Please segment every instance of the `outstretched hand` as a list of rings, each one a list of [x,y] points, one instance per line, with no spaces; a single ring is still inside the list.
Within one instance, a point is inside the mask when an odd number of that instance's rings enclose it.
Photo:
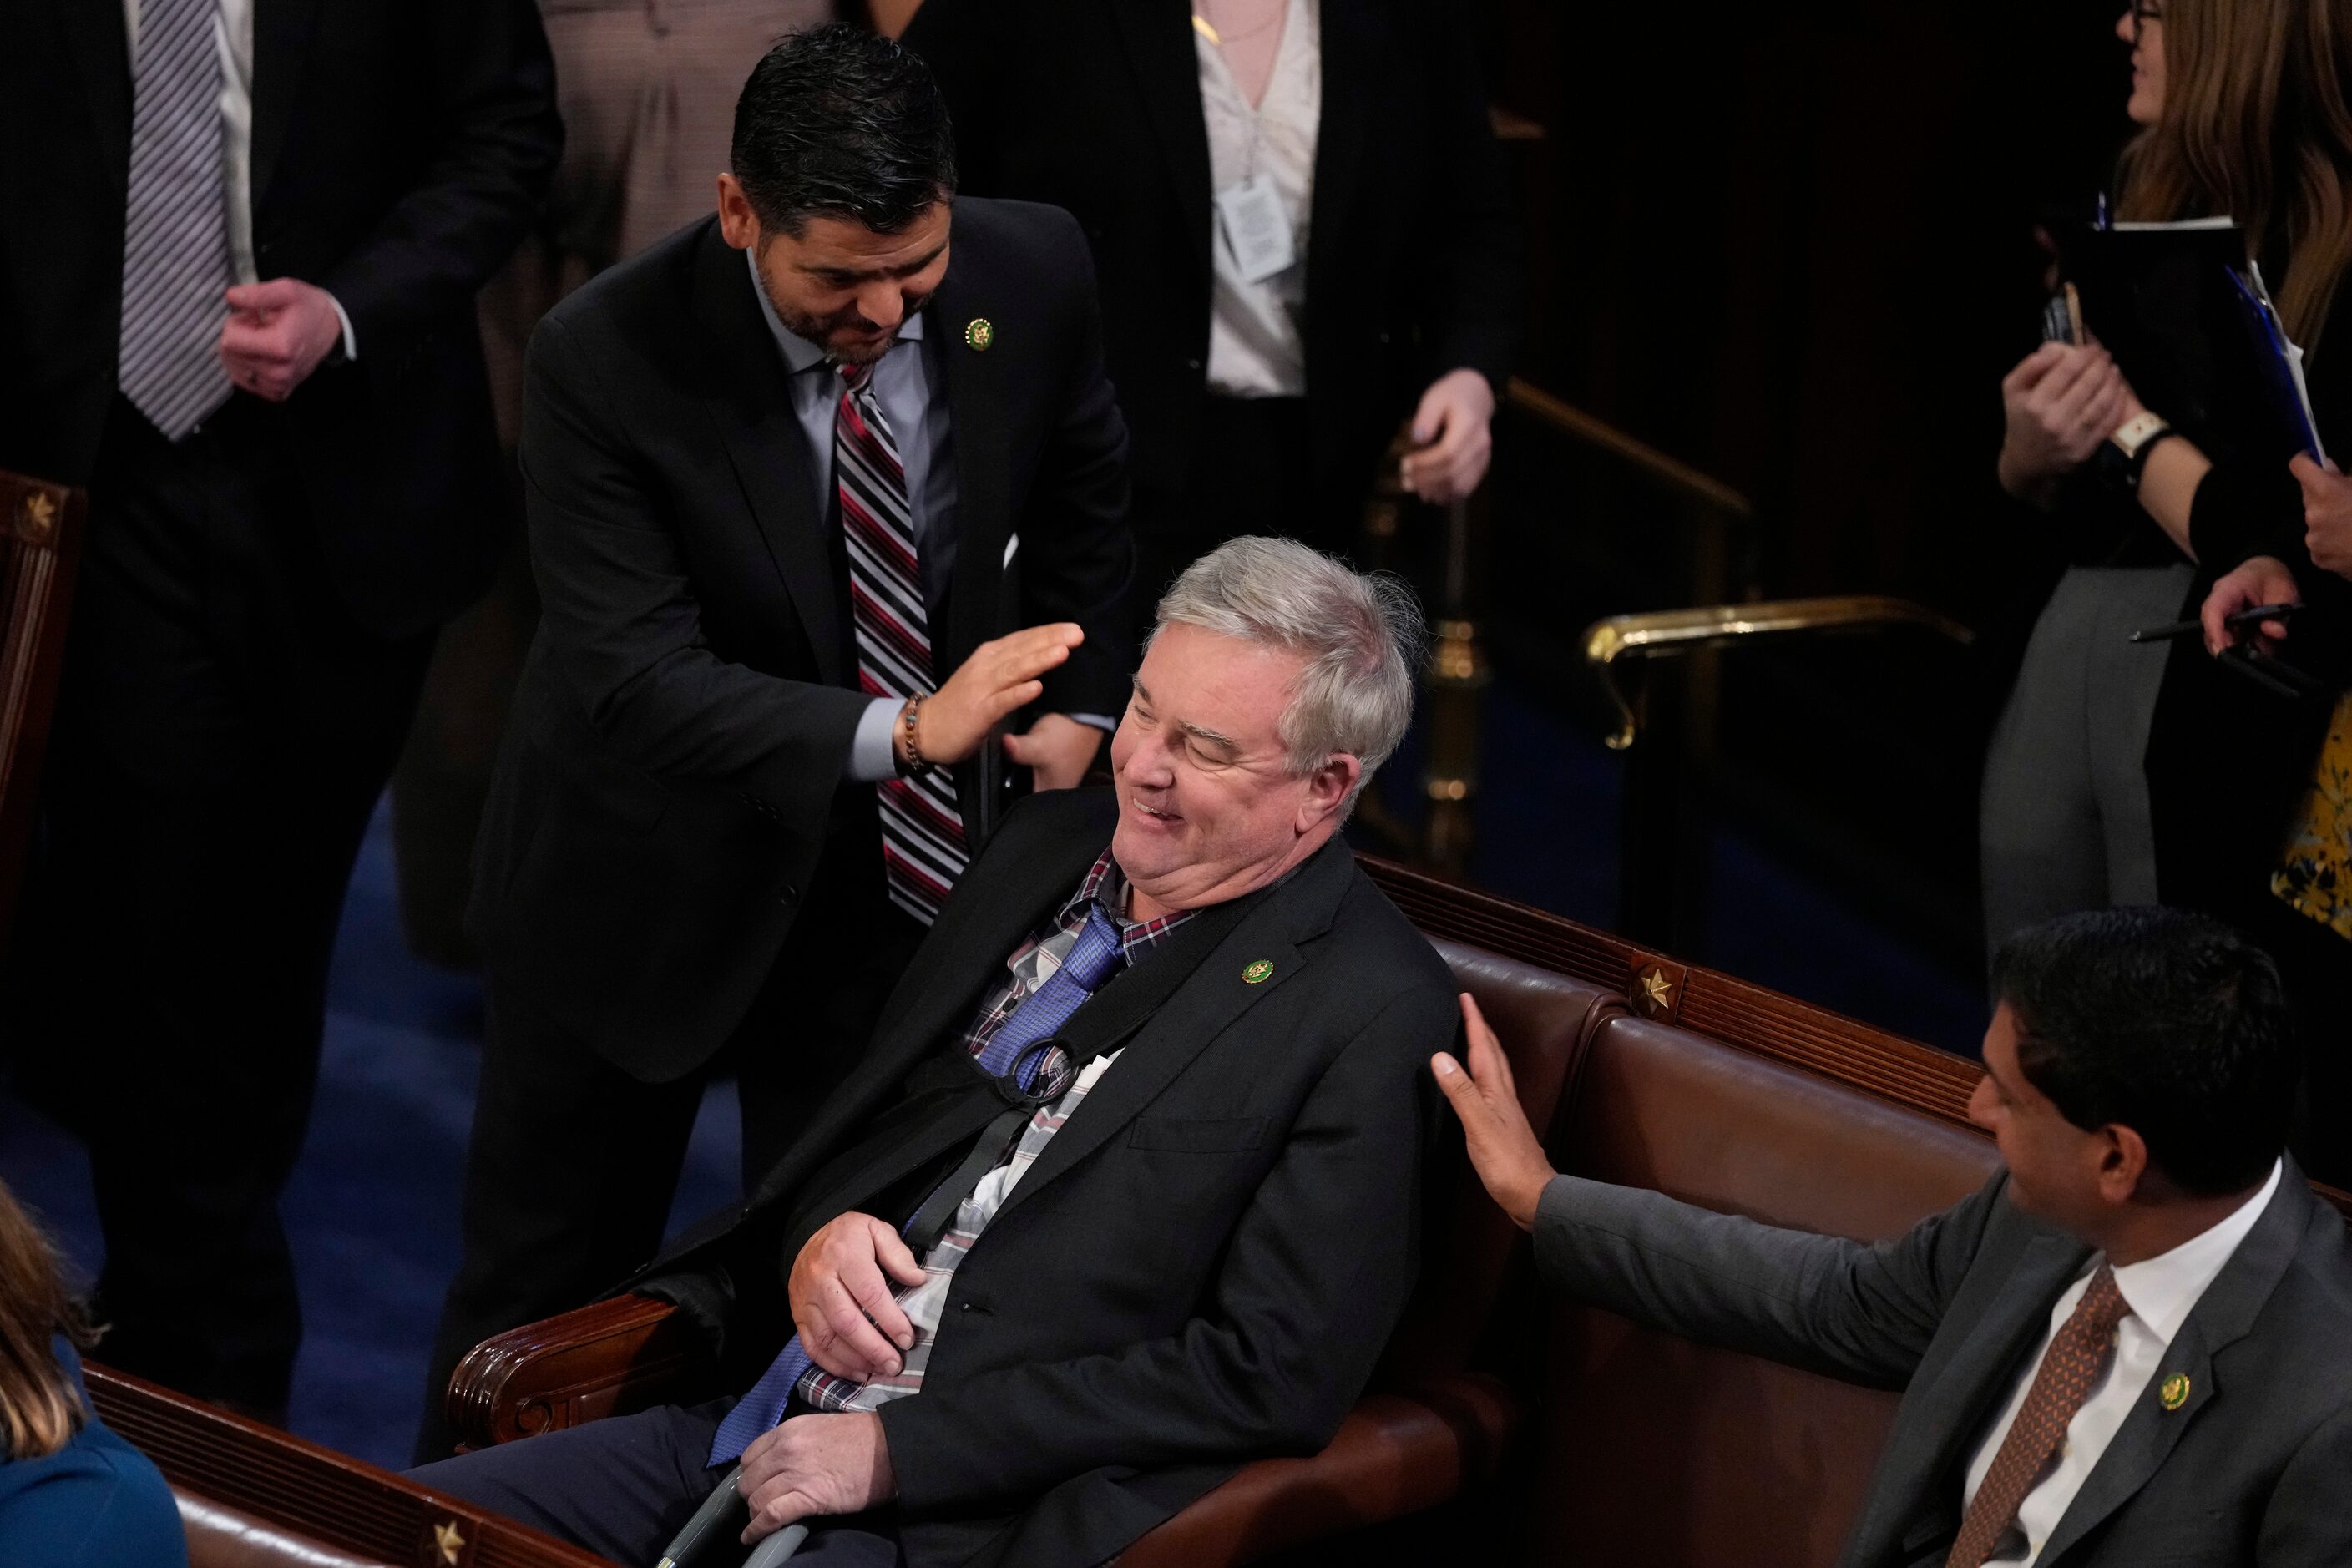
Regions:
[[[1507,1059],[1473,997],[1466,992],[1459,997],[1467,1039],[1468,1072],[1449,1053],[1438,1052],[1430,1062],[1438,1084],[1462,1122],[1472,1163],[1490,1195],[1522,1229],[1531,1229],[1543,1191],[1556,1174],[1519,1103]]]

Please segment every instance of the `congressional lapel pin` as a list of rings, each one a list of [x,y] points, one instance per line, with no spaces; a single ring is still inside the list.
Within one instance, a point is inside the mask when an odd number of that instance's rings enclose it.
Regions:
[[[964,331],[964,339],[968,346],[975,352],[985,352],[991,348],[994,341],[994,329],[988,318],[979,317],[969,321]]]
[[[2166,1378],[2160,1386],[2158,1398],[2161,1406],[2166,1412],[2177,1411],[2186,1404],[2191,1392],[2191,1382],[2188,1374],[2176,1373]]]
[[[1270,977],[1274,971],[1274,964],[1270,960],[1260,959],[1246,964],[1241,975],[1245,984],[1255,984],[1262,983]]]

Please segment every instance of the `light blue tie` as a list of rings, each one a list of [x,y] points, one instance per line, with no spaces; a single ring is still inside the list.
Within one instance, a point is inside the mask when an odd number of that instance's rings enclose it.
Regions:
[[[1019,1063],[1022,1089],[1033,1090],[1042,1074],[1051,1089],[1056,1078],[1068,1076],[1067,1057],[1058,1047],[1031,1055],[1031,1047],[1049,1038],[1119,966],[1123,952],[1115,925],[1097,901],[1071,950],[1054,974],[1018,1006],[975,1058],[991,1076],[1003,1077]],[[736,1460],[754,1439],[782,1421],[794,1387],[814,1363],[795,1332],[764,1374],[722,1420],[716,1431],[708,1463],[714,1468]]]
[[[123,395],[172,441],[184,437],[226,398],[232,387],[216,353],[230,279],[220,106],[222,70],[216,40],[217,0],[145,0],[140,10],[125,226],[118,384]]]

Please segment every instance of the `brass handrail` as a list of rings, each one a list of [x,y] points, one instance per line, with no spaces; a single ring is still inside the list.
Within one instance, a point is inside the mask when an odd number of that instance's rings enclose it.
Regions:
[[[1583,634],[1584,657],[1620,714],[1620,728],[1606,739],[1611,750],[1630,748],[1638,733],[1638,718],[1614,677],[1613,665],[1620,658],[1671,655],[1758,636],[1916,625],[1965,646],[1974,641],[1972,630],[1939,612],[1910,601],[1882,595],[1849,595],[1719,605],[1612,616],[1591,624]]]
[[[1562,433],[1618,456],[1643,472],[1707,507],[1734,518],[1752,518],[1754,506],[1741,492],[1516,375],[1507,384],[1507,398],[1510,405]]]

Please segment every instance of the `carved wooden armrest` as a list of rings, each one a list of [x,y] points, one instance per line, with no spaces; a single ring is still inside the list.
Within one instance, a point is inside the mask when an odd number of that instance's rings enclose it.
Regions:
[[[454,1372],[446,1397],[446,1415],[461,1443],[472,1449],[689,1398],[712,1367],[707,1342],[671,1304],[645,1296],[627,1296],[592,1304],[488,1339],[470,1351]]]
[[[1253,1562],[1301,1544],[1404,1516],[1451,1500],[1493,1476],[1526,1414],[1519,1401],[1500,1381],[1482,1373],[1462,1373],[1434,1380],[1408,1393],[1369,1394],[1350,1412],[1329,1445],[1316,1456],[1255,1461],[1140,1539],[1118,1559],[1120,1568],[1206,1568]]]

